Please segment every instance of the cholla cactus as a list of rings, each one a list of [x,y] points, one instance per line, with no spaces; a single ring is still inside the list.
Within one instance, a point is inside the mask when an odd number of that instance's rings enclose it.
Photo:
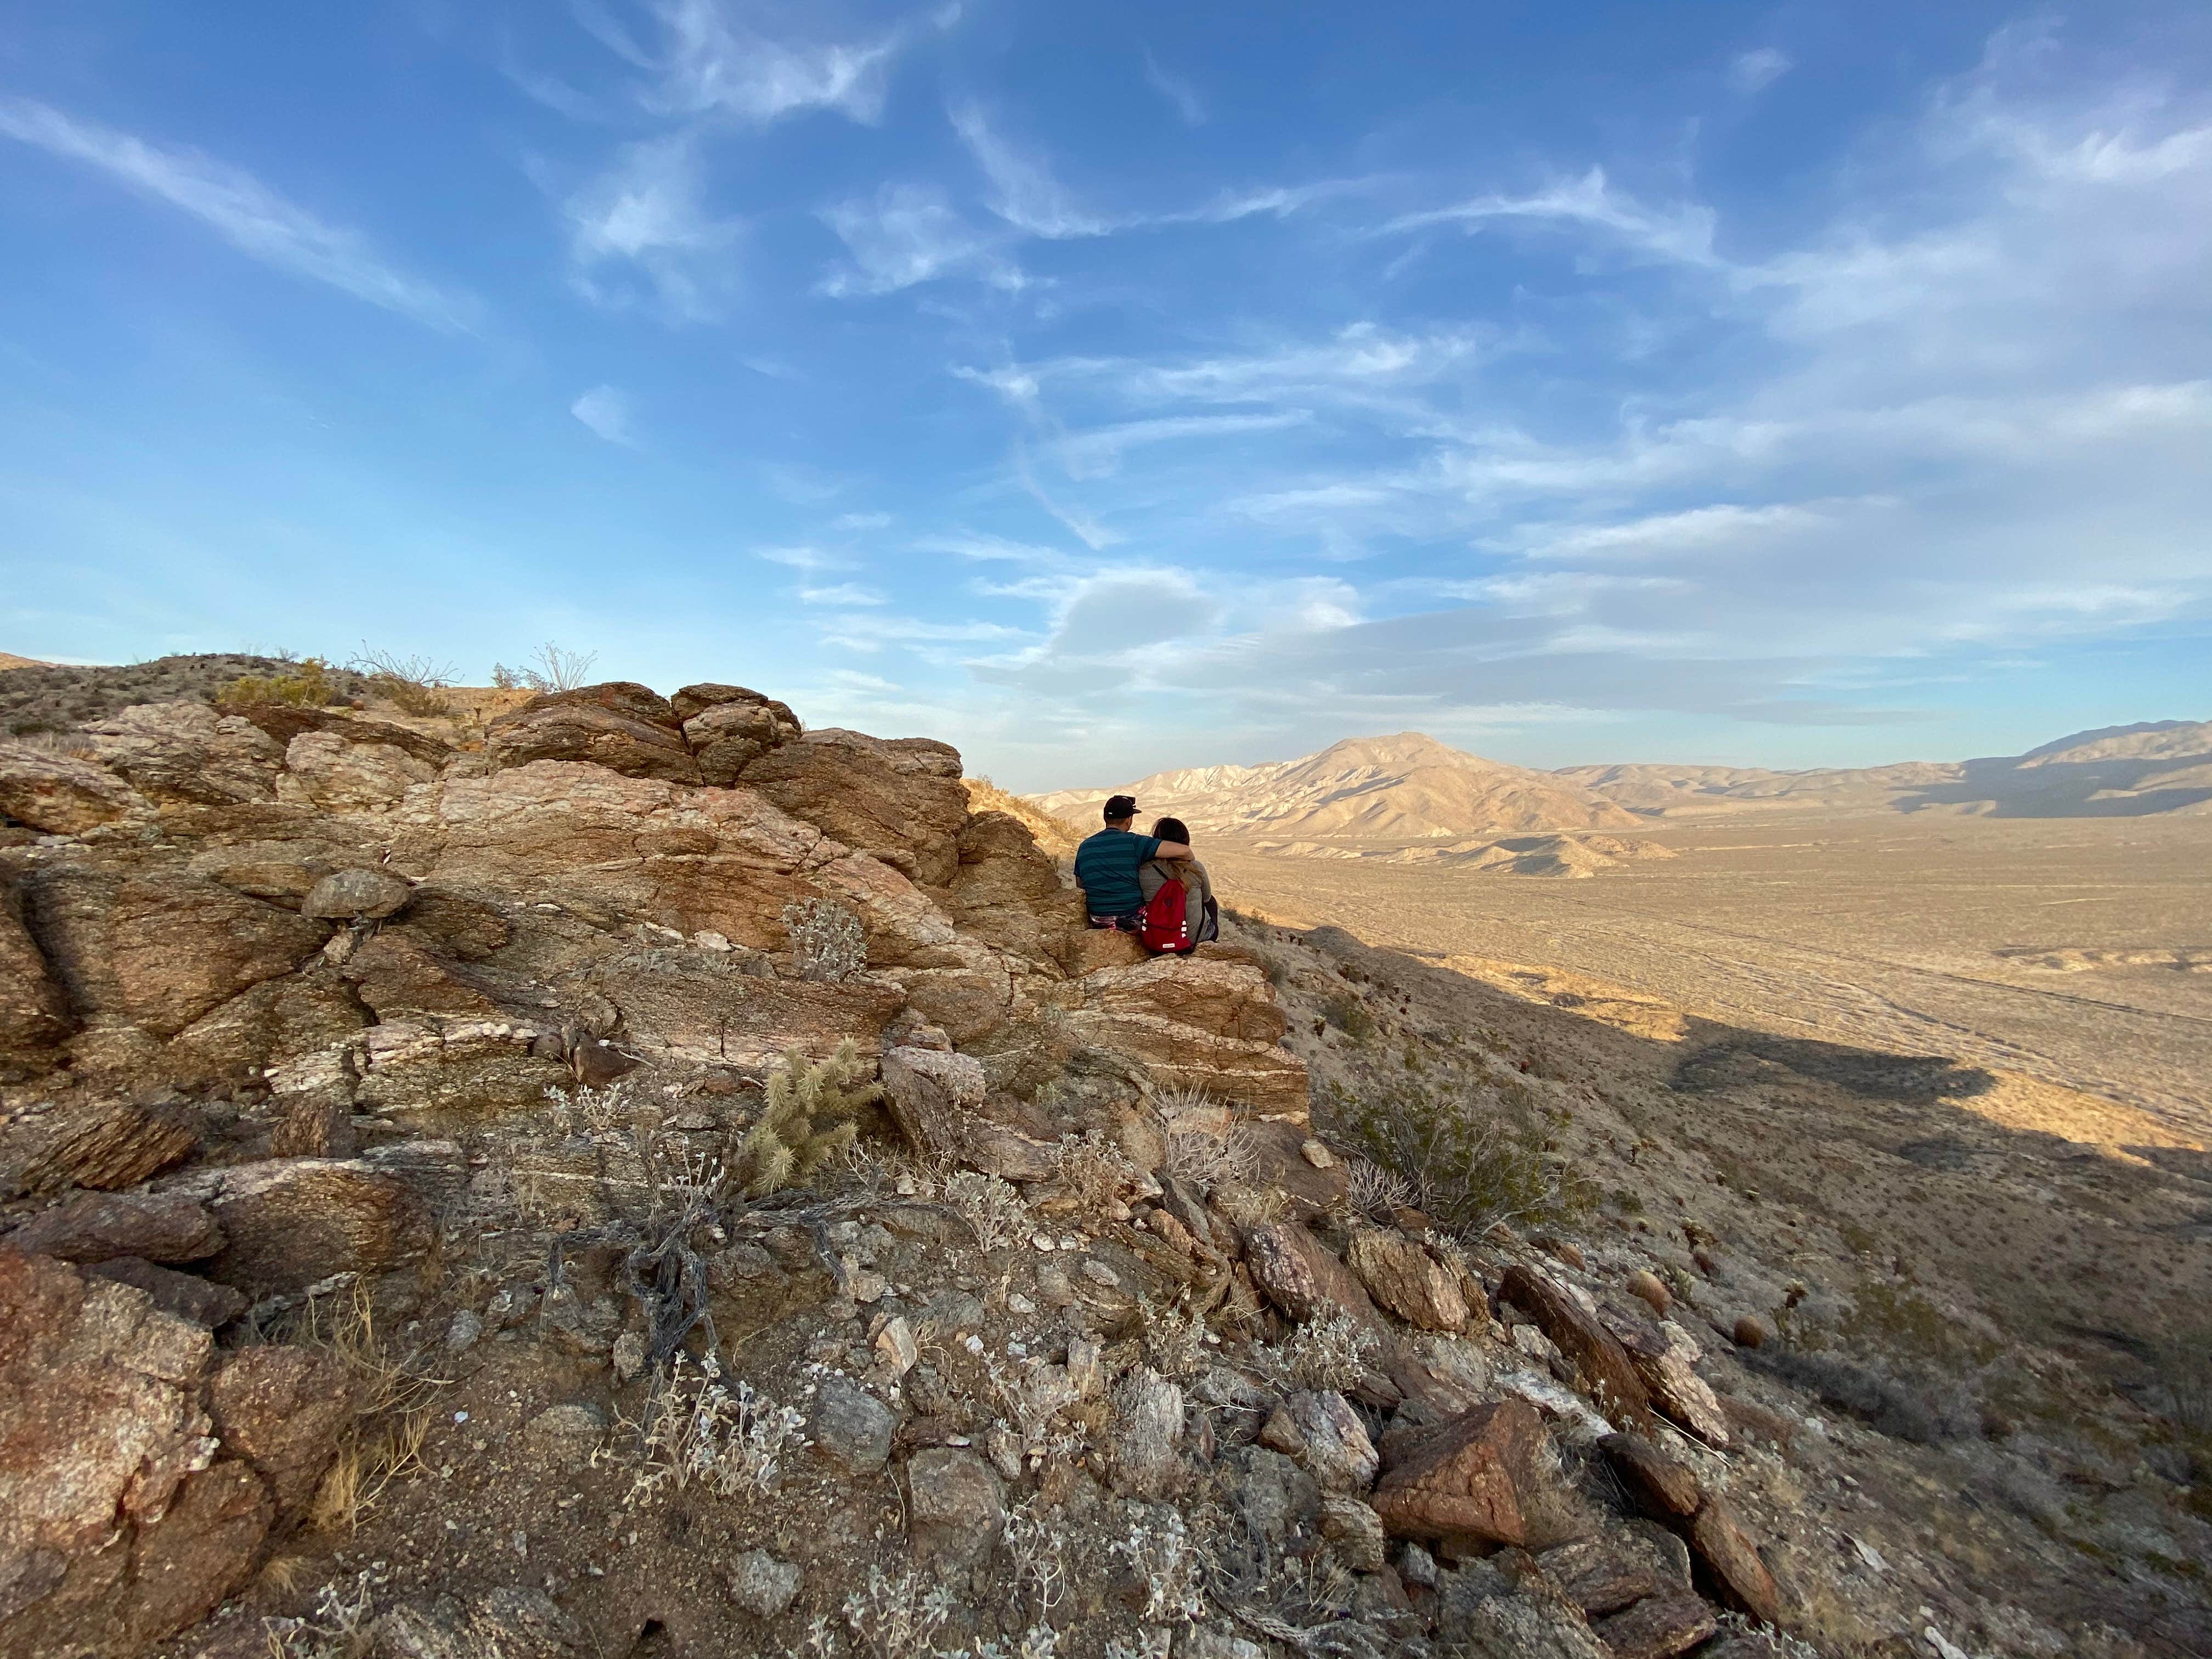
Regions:
[[[763,1112],[739,1145],[738,1160],[748,1197],[763,1197],[810,1175],[825,1158],[852,1146],[858,1134],[858,1113],[883,1097],[880,1085],[861,1082],[862,1065],[855,1042],[847,1037],[827,1060],[811,1064],[797,1047],[787,1051],[783,1068],[770,1077]]]
[[[860,918],[851,908],[836,902],[817,898],[787,905],[782,913],[794,963],[802,978],[838,982],[861,970],[866,964],[866,945]]]

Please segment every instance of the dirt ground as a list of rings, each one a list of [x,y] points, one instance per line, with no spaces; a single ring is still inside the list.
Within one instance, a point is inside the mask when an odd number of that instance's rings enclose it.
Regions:
[[[1227,900],[1294,926],[1335,923],[1367,941],[1430,957],[1466,957],[1590,975],[1712,1018],[1774,1034],[1911,1053],[1935,1053],[2134,1108],[2156,1124],[2153,1138],[2197,1145],[2212,1127],[2212,818],[2023,820],[1781,815],[1639,831],[1681,855],[1583,880],[1556,880],[1358,860],[1261,856],[1224,843],[1200,848]]]

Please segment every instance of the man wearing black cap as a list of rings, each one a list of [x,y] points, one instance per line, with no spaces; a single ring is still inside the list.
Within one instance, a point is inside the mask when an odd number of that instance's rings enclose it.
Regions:
[[[1129,795],[1115,795],[1103,806],[1104,828],[1080,842],[1074,860],[1075,877],[1085,892],[1090,927],[1135,933],[1139,929],[1145,899],[1138,872],[1151,860],[1186,860],[1191,857],[1190,846],[1132,833],[1130,826],[1137,812],[1137,801]]]

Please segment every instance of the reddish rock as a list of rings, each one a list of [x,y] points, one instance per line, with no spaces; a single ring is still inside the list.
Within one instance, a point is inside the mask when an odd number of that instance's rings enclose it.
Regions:
[[[1442,1266],[1421,1245],[1396,1233],[1364,1226],[1352,1231],[1346,1252],[1347,1262],[1377,1303],[1408,1322],[1425,1329],[1456,1333],[1465,1328],[1470,1313],[1454,1273]]]
[[[1632,1433],[1616,1433],[1601,1437],[1600,1446],[1631,1493],[1653,1517],[1674,1524],[1697,1514],[1704,1500],[1703,1490],[1693,1471],[1667,1455],[1644,1436]]]
[[[207,1266],[210,1277],[258,1297],[295,1291],[341,1273],[374,1273],[418,1255],[429,1243],[431,1224],[421,1202],[404,1181],[358,1162],[301,1158],[270,1160],[220,1171],[210,1204],[229,1243]]]
[[[1300,1223],[1289,1221],[1263,1224],[1250,1231],[1245,1237],[1245,1258],[1257,1288],[1282,1312],[1302,1323],[1341,1313],[1363,1327],[1379,1334],[1388,1328],[1356,1276]]]
[[[100,764],[122,775],[143,795],[161,802],[216,805],[273,800],[283,757],[283,746],[240,717],[195,700],[132,706],[84,728]]]
[[[273,1345],[242,1348],[229,1355],[213,1376],[208,1395],[209,1410],[226,1451],[243,1460],[268,1486],[280,1522],[303,1514],[337,1449],[338,1432],[353,1413],[346,1373],[324,1353],[295,1346]]]
[[[0,742],[0,815],[51,834],[77,835],[123,816],[133,807],[147,805],[121,777],[86,761],[22,744]]]
[[[107,1016],[130,1022],[157,1038],[171,1037],[225,1001],[252,986],[292,971],[314,957],[330,934],[326,927],[221,884],[166,868],[137,869],[105,859],[63,861],[33,870],[22,885],[30,925],[74,1008],[88,1018]]]
[[[187,1198],[173,1195],[125,1195],[104,1193],[86,1194],[43,1212],[11,1233],[0,1237],[0,1246],[82,1264],[131,1255],[163,1263],[199,1260],[215,1254],[224,1246],[224,1236],[205,1208]]]
[[[1604,1322],[1623,1347],[1656,1406],[1667,1417],[1708,1444],[1724,1449],[1731,1443],[1728,1419],[1717,1395],[1693,1369],[1700,1352],[1687,1334],[1674,1322],[1654,1320],[1640,1304],[1622,1298],[1607,1304]]]
[[[586,762],[627,776],[695,784],[701,781],[701,772],[670,703],[641,684],[616,682],[538,696],[520,708],[492,721],[486,732],[485,753],[497,767],[513,768],[539,761]]]
[[[90,1265],[88,1273],[146,1292],[159,1310],[214,1330],[246,1311],[250,1299],[233,1287],[219,1285],[192,1273],[177,1271],[126,1255]]]
[[[1543,1431],[1534,1408],[1516,1397],[1479,1407],[1437,1427],[1386,1437],[1387,1464],[1369,1500],[1393,1536],[1432,1540],[1461,1540],[1519,1546],[1527,1535],[1519,1488],[1530,1479]]]
[[[202,1616],[250,1573],[272,1510],[260,1480],[239,1463],[210,1462],[209,1421],[198,1404],[212,1347],[206,1328],[159,1311],[145,1293],[49,1258],[0,1251],[0,1564],[5,1564],[7,1593],[0,1597],[0,1650],[14,1659],[69,1659],[132,1652]]]
[[[21,901],[12,883],[0,876],[0,1081],[45,1069],[52,1062],[40,1053],[64,1040],[77,1025],[64,994],[25,925]]]
[[[74,1187],[105,1191],[133,1187],[187,1158],[199,1144],[198,1117],[190,1107],[174,1103],[143,1103],[110,1097],[66,1108],[40,1127],[34,1144],[25,1146],[17,1179],[24,1189],[39,1194]],[[0,1184],[6,1181],[6,1168],[0,1164]]]
[[[1618,1659],[1675,1659],[1716,1635],[1718,1626],[1712,1610],[1701,1598],[1684,1589],[1647,1597],[1622,1611],[1598,1620],[1593,1628]]]
[[[952,884],[959,867],[959,837],[969,812],[957,750],[922,740],[886,741],[840,728],[814,731],[764,753],[744,768],[741,781],[787,812],[816,826],[844,845],[870,854],[926,887],[944,888]]]
[[[800,736],[800,723],[787,705],[742,687],[703,684],[683,688],[672,699],[673,712],[682,725],[684,736],[696,755],[705,784],[729,787],[753,759]]]
[[[120,1631],[108,1633],[108,1651],[130,1651],[162,1638],[204,1618],[250,1578],[273,1517],[272,1501],[263,1484],[244,1463],[224,1458],[186,1477],[166,1513],[140,1531],[131,1549],[132,1569]]]
[[[1326,1492],[1364,1493],[1376,1478],[1380,1458],[1361,1419],[1340,1393],[1303,1390],[1290,1394],[1281,1409],[1293,1432],[1292,1455],[1298,1457]]]
[[[1651,1426],[1649,1394],[1626,1351],[1603,1324],[1558,1285],[1517,1262],[1507,1270],[1501,1285],[1500,1299],[1526,1313],[1579,1371],[1583,1389],[1617,1425],[1646,1431]]]
[[[1696,1560],[1731,1605],[1760,1622],[1771,1624],[1779,1621],[1780,1601],[1776,1583],[1759,1553],[1723,1498],[1708,1498],[1687,1527],[1687,1538]]]

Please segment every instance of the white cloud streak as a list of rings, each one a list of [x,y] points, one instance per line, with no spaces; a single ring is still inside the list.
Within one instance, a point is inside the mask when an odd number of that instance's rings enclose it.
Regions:
[[[96,169],[146,197],[164,203],[200,221],[242,252],[272,268],[328,287],[434,328],[459,331],[471,327],[479,308],[471,298],[410,274],[387,261],[361,233],[331,225],[279,195],[247,172],[195,151],[161,148],[123,131],[22,97],[0,97],[0,134]]]
[[[629,398],[614,387],[602,384],[579,396],[569,407],[573,416],[603,441],[623,447],[638,448],[640,445],[632,426],[632,409]]]

